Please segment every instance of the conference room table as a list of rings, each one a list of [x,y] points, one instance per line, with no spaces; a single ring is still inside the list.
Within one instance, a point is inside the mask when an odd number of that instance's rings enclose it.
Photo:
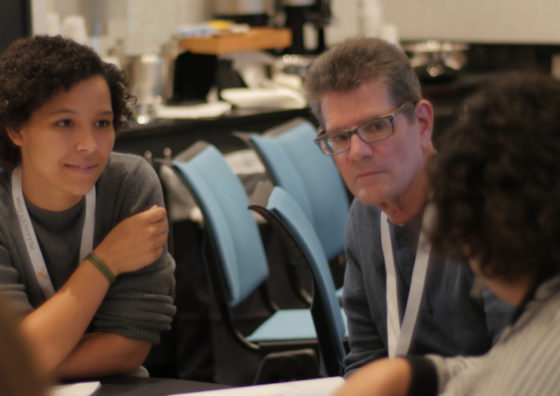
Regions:
[[[228,388],[224,385],[195,381],[166,378],[153,378],[126,377],[110,377],[101,379],[101,388],[96,391],[92,396],[165,396],[175,394],[196,392]]]
[[[123,377],[101,379],[102,386],[91,396],[164,396],[215,390],[222,390],[227,394],[233,396],[320,396],[331,396],[345,380],[339,376],[334,376],[291,381],[251,386],[233,387],[210,383],[176,379],[160,378],[145,378]],[[80,393],[72,393],[73,396]]]

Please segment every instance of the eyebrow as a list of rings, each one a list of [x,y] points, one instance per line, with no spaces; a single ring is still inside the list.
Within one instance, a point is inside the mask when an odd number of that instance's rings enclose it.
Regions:
[[[350,132],[354,131],[364,124],[380,119],[385,119],[385,118],[393,116],[393,114],[386,114],[388,115],[384,115],[374,116],[368,119],[366,119],[360,122],[353,128],[338,128],[331,131],[326,131],[326,134],[328,134],[340,132]]]
[[[50,115],[64,114],[66,113],[77,114],[79,113],[71,109],[65,108],[60,108],[62,109],[57,109],[47,114]],[[113,111],[111,110],[105,110],[100,112],[97,114],[104,115],[113,115]]]

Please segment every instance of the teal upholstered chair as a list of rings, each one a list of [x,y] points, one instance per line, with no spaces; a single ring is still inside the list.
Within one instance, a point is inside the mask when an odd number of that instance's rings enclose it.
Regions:
[[[310,309],[277,309],[271,304],[271,315],[255,330],[250,334],[243,334],[236,323],[234,309],[256,291],[263,292],[263,299],[267,301],[265,282],[269,275],[268,264],[258,227],[252,212],[248,210],[249,201],[241,182],[228,165],[222,155],[214,146],[199,142],[182,154],[183,161],[173,161],[172,165],[191,193],[202,213],[205,231],[210,245],[203,253],[210,278],[217,300],[221,316],[230,334],[246,349],[260,353],[263,358],[273,352],[304,349],[317,348],[317,338]],[[302,378],[313,376],[309,366],[306,373],[293,373],[291,378]],[[257,378],[255,382],[266,382]]]
[[[343,359],[346,354],[346,343],[347,335],[345,318],[337,297],[327,258],[318,236],[314,228],[295,199],[280,187],[269,188],[260,186],[251,209],[259,213],[277,229],[291,254],[292,259],[309,268],[313,277],[312,304],[311,308],[314,322],[319,342],[323,365],[327,375],[342,375],[344,366]]]
[[[323,154],[314,142],[317,132],[316,127],[308,121],[303,119],[296,119],[269,130],[263,134],[256,134],[236,133],[250,146],[254,148],[267,170],[273,183],[281,187],[291,195],[299,205],[309,220],[315,231],[328,260],[333,261],[340,257],[344,251],[344,232],[349,209],[349,195],[332,158]]]

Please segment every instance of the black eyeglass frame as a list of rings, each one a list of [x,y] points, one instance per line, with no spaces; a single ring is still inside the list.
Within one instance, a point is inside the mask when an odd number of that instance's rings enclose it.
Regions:
[[[335,152],[333,151],[331,146],[327,142],[328,138],[336,134],[344,133],[350,139],[352,135],[357,134],[364,143],[372,143],[383,140],[393,135],[395,131],[394,124],[394,119],[405,109],[410,105],[416,106],[417,102],[413,101],[407,101],[400,106],[393,112],[389,114],[381,116],[378,116],[363,122],[355,128],[350,130],[340,130],[326,133],[324,128],[320,126],[318,135],[314,140],[314,141],[323,153],[330,156],[348,151],[350,149],[350,145],[343,150]],[[367,140],[358,132],[362,127],[375,121],[383,120],[384,119],[389,119],[391,126],[391,132],[385,136],[371,140]]]

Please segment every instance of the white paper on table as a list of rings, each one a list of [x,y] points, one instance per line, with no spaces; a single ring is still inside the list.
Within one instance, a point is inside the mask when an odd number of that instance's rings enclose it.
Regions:
[[[89,381],[87,382],[81,382],[69,384],[61,385],[54,386],[51,390],[49,394],[51,396],[87,396],[91,395],[101,387],[101,383],[98,381]]]
[[[190,393],[167,395],[170,396],[311,396],[331,396],[344,382],[343,377],[328,377],[325,378],[295,381],[261,385],[223,389]]]

